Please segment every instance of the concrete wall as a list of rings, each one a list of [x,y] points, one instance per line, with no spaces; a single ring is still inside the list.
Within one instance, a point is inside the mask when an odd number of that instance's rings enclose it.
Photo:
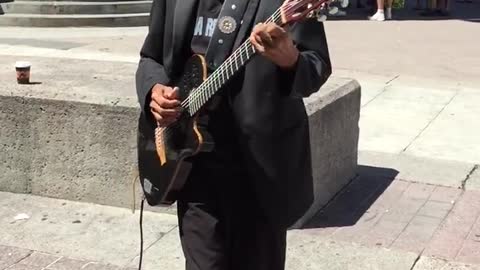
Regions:
[[[356,81],[350,79],[334,78],[330,79],[324,87],[318,92],[306,99],[305,103],[309,117],[312,158],[315,195],[315,202],[303,218],[300,219],[294,227],[300,227],[306,223],[310,218],[356,176],[358,150],[360,102],[361,91],[360,86]]]
[[[124,207],[131,207],[133,193],[132,182],[136,165],[136,129],[138,112],[133,84],[133,75],[136,65],[132,64],[70,60],[41,59],[32,69],[32,75],[39,84],[31,85],[17,85],[13,68],[0,65],[0,122],[0,191],[24,193]],[[355,176],[357,161],[358,125],[360,102],[360,89],[356,81],[332,77],[322,90],[305,100],[310,119],[316,198],[314,206],[301,223],[307,219],[330,199]],[[6,63],[15,61],[6,57]]]

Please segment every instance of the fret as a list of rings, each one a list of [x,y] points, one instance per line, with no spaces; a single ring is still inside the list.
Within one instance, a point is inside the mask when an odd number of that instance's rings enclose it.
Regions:
[[[242,53],[245,53],[246,60],[250,59],[249,58],[248,47],[246,44],[245,46],[243,46],[242,51]],[[245,43],[247,44],[249,43]]]
[[[243,65],[245,63],[243,59],[243,46],[241,46],[239,52],[240,50],[240,57],[241,65]]]
[[[197,101],[198,97],[196,95],[195,98],[193,101],[193,107],[192,108],[195,113],[197,110],[197,103],[198,105]]]
[[[216,88],[210,90],[212,91],[209,91],[209,97],[213,95],[217,90],[221,88],[223,84],[222,83],[220,78],[218,74],[217,74],[214,79],[216,83]]]
[[[206,93],[206,89],[201,89],[204,91],[201,91],[200,96],[201,94],[201,98],[200,103],[205,103],[206,99],[207,101]]]
[[[213,84],[209,85],[211,86],[207,88],[204,93],[204,101],[202,101],[202,104],[206,103],[209,99],[210,98],[210,94],[213,90],[214,89],[216,88],[214,81]]]
[[[197,111],[199,110],[202,103],[203,103],[203,100],[204,96],[203,98],[204,89],[202,89],[202,92],[201,90],[198,94],[197,92],[196,106],[195,106]]]
[[[214,77],[210,78],[209,83],[207,85],[206,92],[208,92],[212,91],[213,88],[215,88],[215,80],[214,82],[213,78]]]
[[[235,56],[234,58],[235,66],[236,69],[234,70],[238,71],[239,70],[239,66],[237,61],[238,57]]]
[[[207,93],[208,93],[208,98],[210,98],[216,91],[220,89],[222,85],[218,79],[215,79],[216,85],[215,83],[214,87],[211,87]]]
[[[190,114],[192,117],[195,113],[196,112],[195,107],[195,99],[193,99],[190,101],[189,110]]]
[[[231,76],[232,75],[231,72],[229,63],[231,59],[230,58],[226,58],[228,59],[224,62],[224,69],[227,75],[227,81]]]
[[[232,76],[235,72],[234,68],[233,70],[233,65],[231,61],[230,60],[229,66],[231,71],[231,75],[229,76]]]
[[[223,69],[219,69],[219,76],[222,80],[222,84],[226,82],[225,75]]]
[[[217,73],[215,77],[215,81],[216,81],[218,87],[216,88],[220,89],[221,88],[223,84],[222,85],[221,79],[219,75],[219,73]],[[210,91],[213,92],[215,91]]]
[[[208,97],[208,93],[214,88],[213,81],[211,80],[210,79],[206,85],[204,92],[204,96],[207,97]],[[204,102],[203,100],[202,103]]]
[[[251,43],[247,43],[245,46],[245,51],[248,58],[250,58],[251,54],[249,50],[250,46],[252,46]]]
[[[194,92],[194,109],[196,110],[198,105],[197,105],[200,100],[201,102],[201,95],[202,91],[199,90],[201,89],[196,89],[198,90]]]
[[[215,78],[213,78],[213,85],[215,89],[219,89],[221,85],[220,85],[218,80],[215,76]],[[213,92],[213,88],[212,90],[209,92]]]
[[[256,52],[252,44],[247,40],[210,75],[207,80],[203,82],[201,86],[196,89],[195,94],[191,95],[190,100],[189,111],[192,116],[227,82],[239,69],[245,65],[248,61]],[[274,21],[275,17],[270,19]]]

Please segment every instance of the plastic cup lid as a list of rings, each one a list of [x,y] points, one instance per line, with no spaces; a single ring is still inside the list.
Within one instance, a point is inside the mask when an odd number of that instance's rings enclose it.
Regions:
[[[31,67],[31,63],[26,61],[18,61],[15,63],[15,67],[18,68],[26,68]]]

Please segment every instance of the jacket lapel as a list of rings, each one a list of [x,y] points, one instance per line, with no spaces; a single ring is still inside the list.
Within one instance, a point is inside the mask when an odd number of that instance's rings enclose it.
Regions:
[[[243,21],[241,25],[237,36],[234,45],[234,49],[238,48],[245,39],[247,35],[250,35],[250,31],[248,30],[252,29],[252,25],[254,21],[255,16],[257,12],[258,7],[260,0],[250,0],[246,10],[244,14]]]
[[[197,6],[198,0],[177,0],[175,5],[173,29],[173,47],[174,55],[180,55],[183,44],[184,46],[185,39],[188,33],[189,27],[192,22],[191,18],[193,18],[193,23],[196,17],[194,13]]]

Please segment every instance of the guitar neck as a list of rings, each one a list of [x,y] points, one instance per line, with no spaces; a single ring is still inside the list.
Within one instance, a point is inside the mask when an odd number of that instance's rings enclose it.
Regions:
[[[254,48],[249,39],[248,39],[238,48],[214,71],[200,86],[190,93],[188,97],[188,110],[190,115],[192,116],[200,110],[220,88],[226,84],[256,53]],[[266,23],[270,22],[274,22],[281,25],[281,11],[279,7],[275,13],[266,20]]]

